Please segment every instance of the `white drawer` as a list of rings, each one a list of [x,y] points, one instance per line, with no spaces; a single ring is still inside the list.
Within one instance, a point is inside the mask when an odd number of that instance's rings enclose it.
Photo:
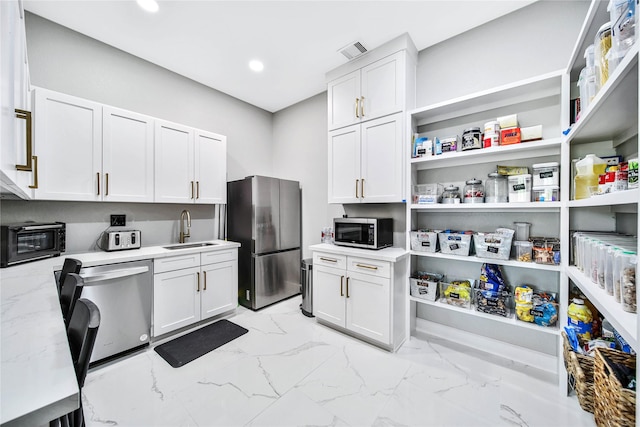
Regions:
[[[348,259],[348,263],[347,270],[381,277],[390,278],[391,272],[391,266],[389,262],[370,259],[353,257],[349,256]]]
[[[184,255],[172,257],[164,258],[154,259],[154,274],[159,273],[176,270],[200,266],[200,253],[193,253],[195,254]]]
[[[214,251],[201,253],[201,265],[205,265],[223,262],[228,261],[237,261],[237,249],[231,249],[233,250]]]
[[[346,269],[346,255],[339,255],[330,253],[314,252],[313,257],[313,266],[320,265],[335,268],[342,269]]]

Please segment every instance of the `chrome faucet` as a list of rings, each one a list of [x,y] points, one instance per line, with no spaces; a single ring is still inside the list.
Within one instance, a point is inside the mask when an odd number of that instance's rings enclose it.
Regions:
[[[180,221],[180,230],[179,243],[185,243],[185,239],[189,237],[190,237],[191,218],[190,213],[188,210],[184,210],[181,212]],[[187,230],[185,234],[184,230],[184,220],[186,216],[186,218],[187,224],[186,222]]]

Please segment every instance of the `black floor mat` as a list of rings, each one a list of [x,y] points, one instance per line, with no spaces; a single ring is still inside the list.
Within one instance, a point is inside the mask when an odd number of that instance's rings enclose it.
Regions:
[[[153,349],[174,368],[180,367],[231,341],[248,332],[248,330],[225,319],[223,319],[158,346]]]

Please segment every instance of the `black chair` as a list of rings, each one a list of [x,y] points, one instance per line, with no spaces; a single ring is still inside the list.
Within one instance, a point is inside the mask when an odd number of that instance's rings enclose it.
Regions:
[[[59,274],[57,278],[58,293],[61,295],[62,286],[68,274],[71,273],[79,274],[82,267],[82,262],[76,259],[70,258],[65,258],[62,269]]]
[[[60,303],[65,324],[68,329],[70,319],[72,315],[76,301],[80,298],[84,284],[84,279],[75,273],[68,273],[62,285],[62,288],[60,294]]]
[[[80,392],[80,408],[55,420],[51,421],[50,426],[55,427],[59,426],[66,427],[82,427],[85,425],[82,407],[82,390],[86,377],[92,353],[100,323],[100,313],[98,307],[91,301],[87,299],[79,299],[75,305],[69,324],[67,332],[72,357]]]

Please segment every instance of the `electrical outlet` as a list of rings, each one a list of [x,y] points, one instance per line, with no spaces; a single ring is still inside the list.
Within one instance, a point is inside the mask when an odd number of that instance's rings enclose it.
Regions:
[[[110,222],[111,226],[125,226],[126,224],[126,215],[122,214],[120,215],[112,214],[110,217]]]

